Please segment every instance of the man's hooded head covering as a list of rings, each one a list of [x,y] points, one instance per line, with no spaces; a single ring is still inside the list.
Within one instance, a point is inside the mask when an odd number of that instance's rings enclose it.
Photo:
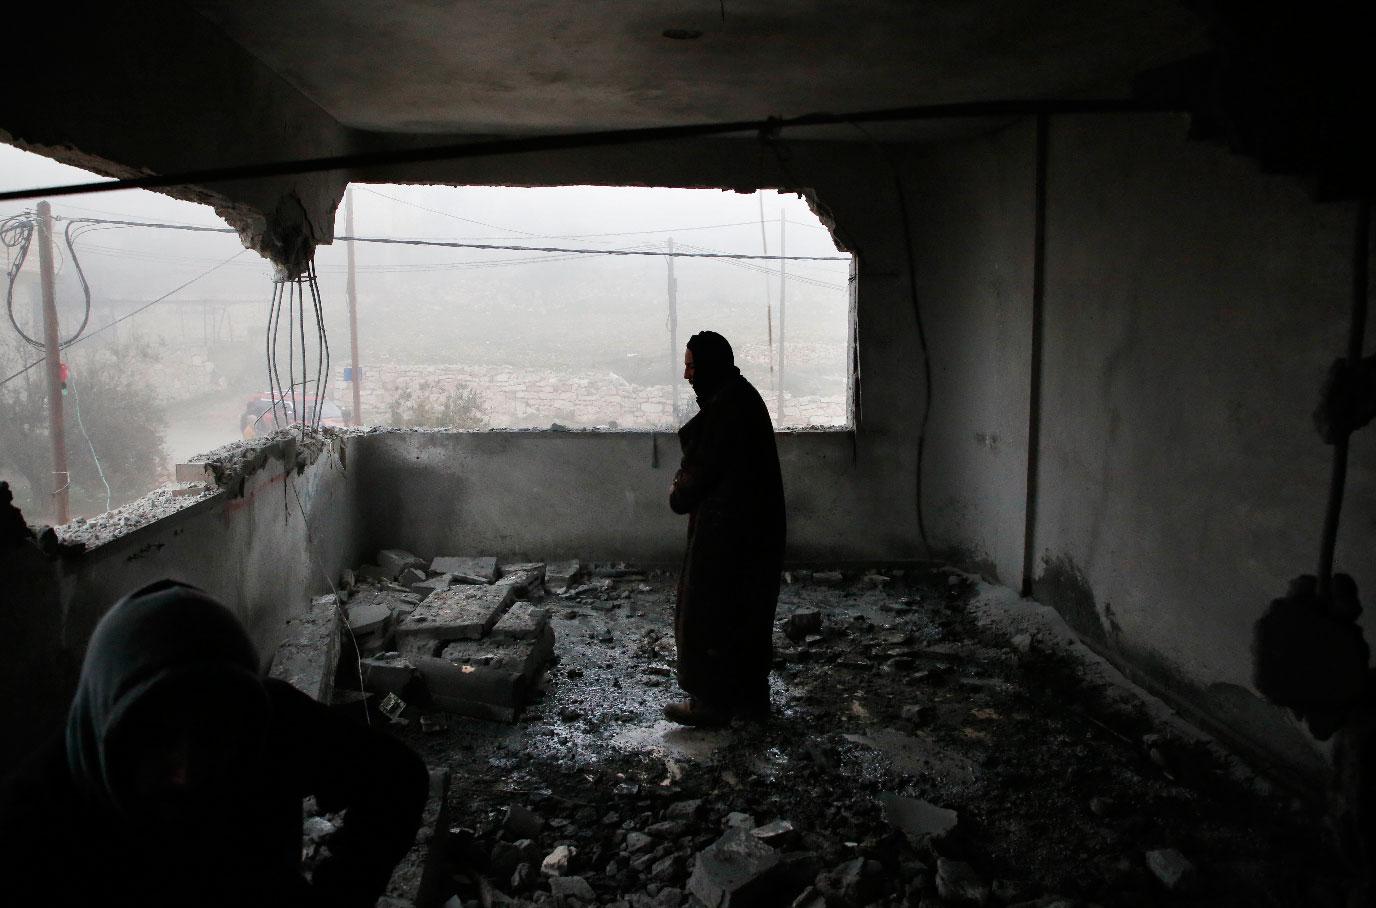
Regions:
[[[121,748],[130,744],[121,737],[121,726],[131,727],[130,717],[155,711],[169,703],[191,703],[230,734],[246,736],[261,732],[269,709],[255,648],[237,618],[225,607],[197,588],[165,579],[136,591],[117,602],[96,626],[86,650],[78,688],[69,712],[66,734],[67,761],[75,783],[91,796],[111,807],[127,811],[128,792],[116,769]]]
[[[721,335],[712,331],[703,331],[691,336],[687,343],[687,349],[693,353],[694,378],[692,384],[700,405],[705,404],[727,381],[740,374],[734,363],[734,354],[729,342]]]

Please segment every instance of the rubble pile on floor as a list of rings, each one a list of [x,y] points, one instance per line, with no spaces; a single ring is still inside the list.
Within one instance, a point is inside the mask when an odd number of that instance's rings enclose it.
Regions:
[[[450,908],[570,908],[603,903],[621,908],[939,906],[1340,905],[1341,873],[1308,806],[1244,780],[1208,750],[1087,680],[1079,656],[1032,634],[980,625],[968,605],[977,587],[966,575],[944,570],[787,573],[780,600],[771,721],[712,730],[678,729],[662,721],[661,706],[679,695],[673,686],[672,574],[618,565],[588,565],[586,581],[554,575],[552,564],[544,573],[551,590],[527,589],[530,608],[545,606],[562,652],[528,707],[508,723],[466,718],[391,726],[431,764],[452,769],[447,816],[417,839],[444,844],[417,858],[438,867],[424,896],[398,889],[388,907],[446,905]],[[472,593],[430,604],[440,635],[397,633],[438,590],[392,619],[398,659],[443,658],[448,647],[491,640],[500,624],[467,607]],[[452,564],[453,574],[484,581],[465,585],[505,598],[486,565]],[[359,581],[359,587],[402,596],[394,580]]]

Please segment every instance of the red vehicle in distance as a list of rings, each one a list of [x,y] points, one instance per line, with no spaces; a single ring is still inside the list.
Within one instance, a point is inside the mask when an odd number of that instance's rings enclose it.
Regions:
[[[306,395],[304,402],[299,394],[294,401],[289,396],[277,399],[274,407],[274,396],[269,392],[263,392],[248,400],[240,420],[240,431],[243,438],[249,439],[269,434],[281,428],[287,428],[296,424],[295,407],[304,405],[307,417],[314,414],[318,399],[312,395]],[[320,425],[342,427],[348,425],[348,415],[336,402],[326,398],[319,401]]]

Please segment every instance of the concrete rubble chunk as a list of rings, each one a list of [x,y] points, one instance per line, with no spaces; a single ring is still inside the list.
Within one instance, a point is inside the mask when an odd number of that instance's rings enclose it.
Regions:
[[[424,560],[408,551],[400,549],[383,549],[377,553],[376,564],[385,572],[389,579],[397,578],[400,573],[409,568],[424,568],[425,564]]]
[[[1172,848],[1147,851],[1146,856],[1146,863],[1153,874],[1167,890],[1174,892],[1187,890],[1192,885],[1196,873],[1194,865],[1179,851]]]
[[[956,811],[939,807],[925,800],[907,797],[884,792],[878,798],[888,822],[901,831],[913,846],[918,846],[931,839],[940,839],[956,828],[959,819]]]
[[[499,587],[458,586],[432,593],[409,615],[400,622],[397,628],[398,643],[403,652],[409,651],[402,642],[408,638],[419,637],[442,642],[482,638],[490,631],[514,601],[512,589]]]
[[[573,857],[577,855],[577,849],[569,845],[559,845],[541,861],[541,871],[545,876],[554,877],[563,875],[568,869]]]
[[[981,879],[969,863],[946,858],[938,858],[936,881],[937,892],[942,898],[958,904],[984,905],[989,899],[990,889],[988,883]]]
[[[293,616],[287,620],[283,642],[274,655],[270,672],[271,677],[285,681],[320,702],[328,704],[332,701],[333,685],[339,652],[341,623],[335,598],[332,594],[312,600],[305,614]]]
[[[513,842],[499,841],[494,844],[490,857],[489,866],[492,875],[498,879],[511,878],[522,864],[529,865],[538,863],[540,859],[539,847],[532,838],[521,838]]]
[[[693,820],[701,810],[703,802],[701,798],[675,802],[666,809],[666,817],[670,819]]]
[[[585,903],[596,903],[596,895],[590,884],[581,876],[553,876],[550,881],[550,889],[556,903],[562,905],[570,898],[575,898]]]
[[[490,584],[494,582],[497,576],[497,558],[493,556],[465,557],[448,556],[439,556],[430,561],[429,570],[433,573],[447,573],[453,575],[455,581],[461,583]]]
[[[393,575],[388,574],[385,569],[378,565],[372,564],[366,564],[359,567],[355,573],[357,579],[362,580],[380,581],[393,579]]]
[[[511,606],[493,627],[492,634],[493,638],[518,639],[535,639],[541,637],[545,630],[549,625],[550,610],[525,603],[517,602]]]
[[[360,665],[363,675],[365,690],[381,694],[394,694],[401,697],[417,676],[416,668],[411,662],[399,654],[389,653],[362,659]]]
[[[560,593],[571,587],[582,571],[582,565],[577,559],[557,562],[552,562],[546,565],[544,583],[552,593]]]
[[[756,822],[753,816],[747,813],[741,812],[732,812],[727,814],[723,820],[723,826],[727,828],[738,828],[748,830],[752,829],[756,826]]]
[[[686,888],[709,908],[750,908],[770,902],[774,897],[773,873],[780,864],[780,856],[777,851],[753,836],[746,829],[730,828],[721,837],[698,854]]]
[[[424,582],[428,576],[426,572],[423,568],[415,567],[409,567],[404,569],[398,574],[397,581],[399,584],[409,589],[412,585]]]
[[[806,637],[819,633],[822,627],[822,616],[818,610],[798,610],[789,615],[783,624],[783,632],[788,639],[794,642],[802,642]]]

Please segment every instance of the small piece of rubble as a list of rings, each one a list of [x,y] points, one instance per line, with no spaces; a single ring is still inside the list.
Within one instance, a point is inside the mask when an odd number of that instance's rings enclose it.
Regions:
[[[1194,865],[1179,851],[1172,848],[1147,851],[1145,857],[1146,863],[1153,874],[1166,889],[1173,892],[1188,890],[1193,884],[1196,873]]]
[[[569,845],[559,845],[542,860],[540,870],[545,876],[554,877],[564,875],[568,869],[571,861],[577,853],[577,849]]]
[[[430,573],[451,574],[457,583],[492,584],[497,578],[497,558],[493,556],[464,557],[448,556],[438,556],[431,561],[429,567]]]
[[[811,635],[818,634],[822,628],[822,617],[820,612],[816,610],[798,610],[789,615],[783,624],[783,632],[788,639],[796,643],[801,642]]]
[[[519,840],[535,839],[545,826],[545,820],[529,809],[521,805],[510,805],[503,818],[502,829]]]
[[[585,903],[595,903],[596,895],[590,884],[581,876],[555,876],[550,879],[550,890],[557,905],[564,905],[569,898],[573,898]]]
[[[447,589],[453,585],[453,576],[449,574],[440,574],[409,585],[410,592],[420,597],[422,601],[434,592]]]

